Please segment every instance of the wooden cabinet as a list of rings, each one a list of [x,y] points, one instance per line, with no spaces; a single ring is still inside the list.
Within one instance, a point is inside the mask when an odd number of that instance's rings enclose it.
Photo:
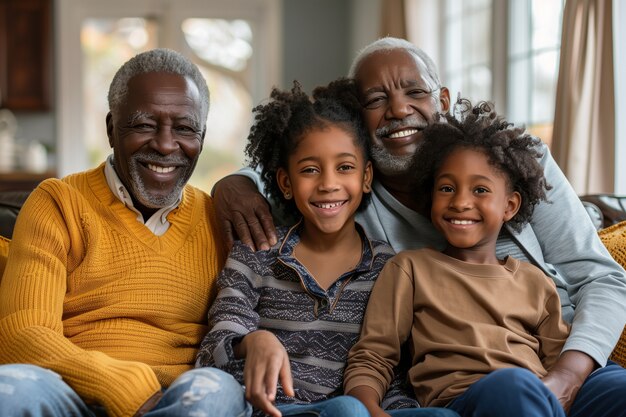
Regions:
[[[52,49],[53,42],[52,23],[52,0],[0,0],[0,108],[7,108],[18,111],[45,111],[51,108]]]

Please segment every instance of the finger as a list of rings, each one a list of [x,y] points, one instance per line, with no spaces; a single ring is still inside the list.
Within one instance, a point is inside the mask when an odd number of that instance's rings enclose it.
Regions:
[[[293,384],[292,375],[290,369],[290,364],[289,359],[287,355],[283,359],[283,364],[281,368],[279,376],[285,395],[292,397],[294,397],[295,393],[293,389]]]
[[[223,241],[226,245],[229,251],[230,250],[234,244],[234,231],[231,222],[225,219],[222,223],[221,233],[222,235]]]
[[[264,382],[266,395],[271,402],[275,401],[279,375],[282,367],[282,361],[278,360],[272,360],[266,372]]]
[[[282,417],[280,412],[273,403],[273,398],[269,398],[267,394],[267,386],[265,382],[264,368],[256,368],[257,372],[250,372],[249,379],[252,381],[250,385],[246,387],[246,398],[252,405],[254,407],[273,417]]]
[[[262,225],[256,216],[254,219],[248,219],[249,223],[248,224],[249,229],[253,239],[256,246],[259,250],[267,250],[271,247],[268,241],[268,238]]]
[[[243,243],[248,246],[253,250],[256,251],[255,245],[250,233],[250,229],[248,223],[243,215],[239,212],[234,212],[232,222],[234,226],[237,236],[241,241]]]
[[[261,205],[257,211],[257,216],[259,219],[265,235],[270,246],[276,245],[277,241],[277,237],[275,225],[271,213],[266,205]]]

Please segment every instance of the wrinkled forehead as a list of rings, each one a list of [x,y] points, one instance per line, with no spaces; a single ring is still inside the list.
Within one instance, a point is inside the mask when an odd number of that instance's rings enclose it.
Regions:
[[[408,84],[418,84],[431,90],[435,90],[439,87],[438,82],[433,78],[425,61],[418,55],[410,51],[399,49],[383,50],[375,51],[362,59],[355,72],[355,79],[357,84],[362,92],[366,90],[390,83],[397,85]]]

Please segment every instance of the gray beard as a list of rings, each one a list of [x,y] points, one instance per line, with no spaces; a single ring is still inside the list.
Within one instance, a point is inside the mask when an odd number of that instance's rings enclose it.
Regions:
[[[411,170],[413,159],[413,155],[393,156],[382,145],[374,144],[371,149],[371,154],[374,165],[377,171],[386,176],[402,176],[408,174]]]
[[[151,194],[146,187],[139,173],[139,159],[146,159],[146,154],[133,154],[129,162],[129,171],[132,181],[131,186],[134,198],[145,207],[150,208],[157,209],[173,205],[177,200],[190,177],[192,172],[191,168],[191,164],[188,158],[178,157],[166,157],[156,154],[151,154],[149,159],[155,161],[159,159],[163,161],[167,160],[171,162],[184,162],[186,166],[177,168],[186,170],[179,178],[174,188],[170,194],[166,196],[156,196]]]

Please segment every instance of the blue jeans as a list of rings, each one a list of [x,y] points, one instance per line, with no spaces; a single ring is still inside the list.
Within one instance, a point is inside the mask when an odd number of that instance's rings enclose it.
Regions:
[[[359,401],[353,397],[347,396],[339,396],[324,401],[308,404],[290,404],[276,405],[284,417],[369,417],[370,415],[365,406]],[[434,408],[414,408],[412,409],[388,410],[385,411],[393,417],[458,417],[458,414],[454,411],[442,408],[438,409]]]
[[[392,417],[459,417],[459,414],[452,410],[445,408],[410,408],[408,409],[386,410],[384,411]]]
[[[88,407],[79,396],[63,381],[59,375],[49,370],[32,365],[20,364],[0,365],[0,416],[59,417],[94,417],[106,415],[100,407]],[[207,415],[213,417],[241,417],[250,415],[251,409],[245,400],[243,390],[232,376],[214,368],[200,368],[188,371],[175,380],[172,385],[163,391],[163,396],[154,409],[144,415],[146,417],[173,417],[195,415]]]
[[[578,393],[574,401],[570,410],[569,417],[596,417],[613,416],[617,417],[626,415],[626,369],[611,361],[608,361],[607,366],[597,370],[587,378]]]
[[[543,383],[536,375],[524,368],[505,368],[491,372],[470,386],[465,392],[450,403],[448,408],[457,411],[461,416],[484,417],[496,417],[500,416],[515,417],[565,417],[565,413],[557,398]]]
[[[346,396],[339,396],[327,400],[308,404],[288,404],[276,405],[284,417],[350,417],[368,417],[370,416],[365,406],[354,397]]]

